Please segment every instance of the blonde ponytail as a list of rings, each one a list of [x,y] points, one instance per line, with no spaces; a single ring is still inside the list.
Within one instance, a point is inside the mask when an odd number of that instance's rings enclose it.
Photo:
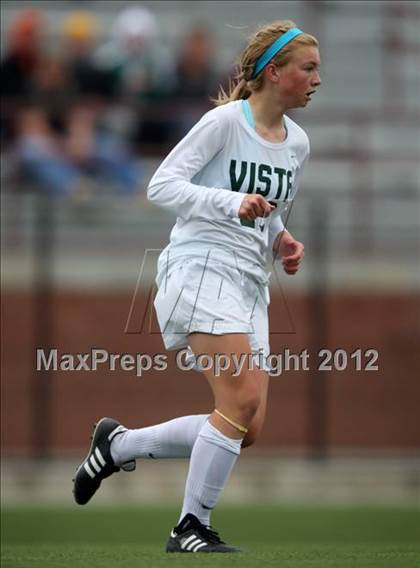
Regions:
[[[244,78],[240,79],[236,79],[236,82],[232,82],[231,77],[229,80],[229,91],[227,94],[222,85],[219,87],[219,91],[218,95],[216,99],[211,99],[216,106],[220,106],[229,102],[248,98],[252,92],[249,88],[248,83]]]

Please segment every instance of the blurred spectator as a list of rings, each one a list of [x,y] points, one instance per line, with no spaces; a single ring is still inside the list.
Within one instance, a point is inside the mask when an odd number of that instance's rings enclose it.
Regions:
[[[4,57],[1,62],[1,81],[0,88],[2,100],[1,111],[1,143],[10,143],[14,134],[13,115],[16,111],[18,105],[29,100],[32,93],[34,73],[38,70],[42,58],[41,49],[41,43],[45,21],[42,13],[37,10],[25,10],[17,13],[7,32],[7,43]]]
[[[81,167],[93,173],[102,183],[109,179],[126,193],[133,193],[139,185],[139,169],[130,153],[127,142],[129,134],[120,127],[115,128],[115,123],[112,119],[113,114],[121,115],[120,109],[114,103],[115,85],[119,73],[111,67],[98,67],[94,57],[100,27],[97,19],[92,12],[71,12],[65,19],[63,24],[64,40],[64,57],[66,72],[71,79],[74,91],[74,107],[68,115],[68,125],[66,145],[68,156]]]
[[[164,152],[170,135],[170,125],[168,121],[168,106],[174,86],[174,62],[172,56],[161,43],[157,21],[153,13],[142,6],[132,6],[121,10],[112,27],[110,40],[98,49],[95,55],[95,66],[105,72],[112,73],[115,79],[114,90],[116,98],[133,110],[133,119],[129,122],[130,130],[127,134],[134,145],[142,151],[154,154]]]
[[[16,119],[16,127],[19,134],[15,146],[15,151],[20,173],[24,178],[31,181],[37,189],[55,194],[70,194],[76,196],[88,196],[91,192],[89,185],[79,170],[69,161],[54,132],[48,125],[43,110],[37,107],[27,106],[21,109]]]
[[[141,169],[139,163],[131,153],[127,143],[101,126],[100,115],[96,106],[92,105],[81,104],[74,107],[69,115],[66,143],[66,153],[69,158],[75,164],[84,172],[95,176],[96,182],[103,187],[113,183],[121,191],[127,194],[135,193],[139,188],[141,180]]]
[[[100,93],[97,83],[95,69],[92,64],[91,55],[94,48],[98,31],[98,23],[94,15],[88,12],[73,12],[65,17],[63,24],[63,60],[65,67],[78,94],[87,94]]]
[[[162,96],[170,91],[173,83],[173,64],[169,55],[159,43],[159,33],[156,18],[149,10],[141,6],[134,6],[125,9],[118,15],[111,29],[111,39],[97,50],[95,57],[95,62],[98,68],[104,70],[113,70],[117,81],[116,92],[129,102],[136,102]]]
[[[104,100],[111,98],[115,95],[115,87],[117,75],[114,69],[100,69],[95,65],[94,58],[100,27],[99,21],[93,13],[84,11],[72,12],[65,17],[63,24],[63,61],[66,71],[69,76],[76,94],[83,96],[99,97]]]
[[[215,57],[214,37],[208,28],[201,26],[197,26],[189,31],[183,41],[183,44],[176,62],[176,81],[175,96],[179,99],[184,99],[189,102],[208,103],[212,90],[217,89],[216,78],[216,73],[214,65]]]
[[[30,95],[33,76],[39,65],[41,58],[41,41],[44,23],[44,19],[42,13],[37,10],[26,10],[18,13],[12,22],[7,34],[7,44],[5,56],[1,63],[1,92],[2,96],[24,97]]]
[[[213,35],[207,27],[199,25],[192,28],[185,37],[176,64],[176,81],[173,96],[173,101],[176,106],[176,112],[172,113],[175,119],[174,124],[174,136],[176,141],[183,137],[199,119],[201,115],[212,107],[210,97],[215,95],[218,87],[216,70],[214,65],[215,59],[215,48]]]
[[[73,100],[74,94],[72,84],[69,77],[64,68],[62,61],[58,55],[52,53],[43,56],[42,63],[38,68],[34,74],[30,100],[32,105],[37,105],[45,113],[45,119],[48,123],[51,129],[58,135],[63,135],[65,128],[65,118],[67,111]]]

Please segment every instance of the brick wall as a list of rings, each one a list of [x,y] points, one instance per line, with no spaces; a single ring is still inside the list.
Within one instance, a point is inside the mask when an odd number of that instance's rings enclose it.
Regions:
[[[348,448],[413,449],[420,446],[420,424],[419,415],[420,389],[418,296],[381,295],[377,294],[355,295],[339,293],[322,298],[291,295],[286,309],[281,296],[275,295],[270,306],[271,329],[277,332],[271,336],[271,352],[280,353],[286,347],[296,353],[306,348],[310,351],[311,371],[291,371],[271,380],[267,421],[258,447],[279,447],[305,450],[310,445],[325,445],[327,449]],[[53,454],[85,447],[87,433],[95,419],[104,415],[116,417],[130,427],[146,425],[184,414],[208,412],[212,407],[211,394],[202,375],[178,370],[171,355],[169,368],[166,372],[149,371],[140,379],[130,372],[116,371],[35,373],[35,347],[48,347],[45,343],[49,324],[51,345],[66,353],[88,352],[94,346],[116,353],[155,353],[164,349],[158,333],[125,334],[124,330],[131,301],[130,294],[55,293],[51,298],[51,321],[46,311],[35,310],[36,299],[28,293],[12,292],[3,295],[2,326],[3,347],[2,362],[2,449],[8,453],[32,453],[47,446]],[[315,373],[316,352],[319,347],[334,349],[341,348],[350,353],[357,347],[378,349],[379,355],[379,372],[362,372],[354,370]],[[325,317],[315,314],[325,300]],[[140,311],[147,299],[142,296],[137,307]]]

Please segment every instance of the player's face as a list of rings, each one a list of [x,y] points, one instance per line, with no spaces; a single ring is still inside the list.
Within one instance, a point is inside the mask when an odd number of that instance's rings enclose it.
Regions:
[[[287,108],[305,107],[311,99],[311,97],[320,85],[321,81],[319,73],[320,59],[319,50],[315,47],[305,46],[301,46],[294,51],[291,59],[287,65],[278,69],[279,75],[279,93],[283,102],[286,104]]]

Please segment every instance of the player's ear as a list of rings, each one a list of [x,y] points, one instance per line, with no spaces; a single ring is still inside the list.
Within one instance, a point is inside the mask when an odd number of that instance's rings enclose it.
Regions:
[[[265,71],[266,75],[272,82],[277,83],[279,80],[279,70],[274,64],[270,63],[266,67]]]

